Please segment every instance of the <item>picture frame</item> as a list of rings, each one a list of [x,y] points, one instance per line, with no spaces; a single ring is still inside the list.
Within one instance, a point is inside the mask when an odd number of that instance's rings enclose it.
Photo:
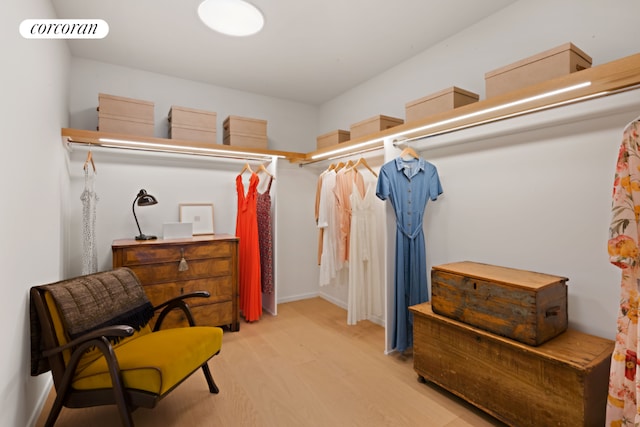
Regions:
[[[208,235],[215,234],[214,228],[213,203],[181,203],[179,206],[179,221],[182,223],[192,223],[193,227],[193,235]]]

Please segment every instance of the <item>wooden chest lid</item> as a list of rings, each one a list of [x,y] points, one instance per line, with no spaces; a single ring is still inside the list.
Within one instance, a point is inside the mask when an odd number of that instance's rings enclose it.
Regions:
[[[461,275],[472,278],[532,289],[536,289],[555,284],[559,282],[565,282],[570,279],[564,277],[500,266],[493,265],[469,261],[462,261],[432,267],[432,271],[441,271]]]

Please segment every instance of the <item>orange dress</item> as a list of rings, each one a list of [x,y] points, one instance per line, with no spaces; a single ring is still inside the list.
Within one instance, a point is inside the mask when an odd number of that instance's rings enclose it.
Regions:
[[[236,177],[236,186],[238,198],[238,203],[236,227],[236,234],[239,238],[239,308],[247,322],[259,320],[262,314],[261,274],[257,214],[257,188],[259,180],[257,173],[252,173],[250,178],[248,191],[245,193],[241,174]]]

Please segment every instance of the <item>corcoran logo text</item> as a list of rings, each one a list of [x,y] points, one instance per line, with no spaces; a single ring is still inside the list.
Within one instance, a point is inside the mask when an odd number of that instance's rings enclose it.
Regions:
[[[35,39],[101,39],[107,36],[109,32],[109,26],[104,20],[98,19],[27,19],[21,22],[19,29],[20,33],[24,38]]]

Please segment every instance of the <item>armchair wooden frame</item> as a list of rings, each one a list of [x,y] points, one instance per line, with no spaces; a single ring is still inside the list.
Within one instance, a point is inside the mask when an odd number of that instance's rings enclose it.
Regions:
[[[157,394],[142,390],[133,389],[125,387],[117,358],[110,338],[125,338],[134,334],[134,328],[126,325],[116,325],[99,329],[72,340],[61,346],[56,336],[55,325],[45,297],[46,289],[42,286],[31,287],[30,294],[32,307],[35,311],[43,348],[42,355],[52,373],[55,388],[57,395],[44,426],[53,427],[63,407],[76,408],[115,404],[118,408],[122,426],[133,427],[132,413],[137,407],[153,408],[161,400],[198,369],[202,369],[208,385],[210,393],[218,393],[219,389],[213,379],[208,364],[208,360],[187,375],[170,389],[162,394]],[[72,384],[78,364],[86,350],[91,348],[97,348],[105,358],[108,366],[112,387],[92,390],[76,390]],[[196,326],[192,314],[185,300],[191,298],[208,298],[210,293],[203,291],[181,295],[154,307],[154,311],[159,311],[153,332],[160,330],[164,318],[173,309],[183,310],[190,326]],[[67,350],[71,350],[71,356],[66,364],[63,354]]]

